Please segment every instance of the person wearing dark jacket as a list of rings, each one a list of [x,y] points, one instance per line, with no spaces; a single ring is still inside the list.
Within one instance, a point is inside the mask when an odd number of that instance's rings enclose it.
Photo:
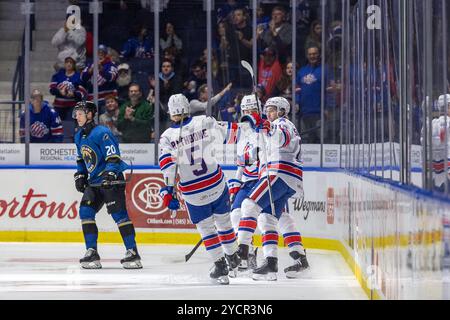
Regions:
[[[149,143],[152,138],[152,132],[154,113],[154,107],[149,102],[142,98],[142,92],[139,85],[134,83],[129,85],[129,100],[127,101],[120,107],[118,123],[118,129],[122,134],[122,141],[125,143]]]

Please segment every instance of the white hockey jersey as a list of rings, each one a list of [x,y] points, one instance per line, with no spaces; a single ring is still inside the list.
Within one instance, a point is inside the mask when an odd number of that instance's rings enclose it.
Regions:
[[[259,167],[258,150],[260,137],[256,131],[250,127],[248,123],[241,123],[239,126],[240,131],[238,136],[237,145],[237,158],[236,163],[238,167],[236,175],[236,179],[245,182],[254,180],[258,180],[259,174]]]
[[[450,159],[449,154],[446,154],[445,145],[445,116],[440,117],[432,120],[432,148],[433,168],[433,172],[434,184],[438,187],[442,186],[445,182],[446,175],[445,170],[445,161],[448,160],[448,172],[450,175]],[[450,115],[447,118],[447,135],[450,134]],[[450,137],[449,135],[448,147],[447,152],[450,153]]]
[[[260,162],[260,166],[259,170],[261,178],[267,176],[266,163],[267,160],[270,175],[275,175],[282,178],[285,182],[299,194],[303,194],[303,169],[301,159],[301,138],[294,124],[286,118],[279,118],[271,123],[271,130],[269,135],[259,133],[265,141],[261,141],[265,147],[265,155],[262,151],[259,156]]]
[[[159,165],[163,173],[166,185],[173,186],[175,182],[175,169],[178,164],[179,179],[178,189],[182,194],[185,201],[193,205],[199,206],[208,204],[219,198],[223,192],[225,187],[224,175],[221,168],[218,164],[215,157],[215,146],[225,143],[235,143],[237,138],[237,125],[233,124],[220,125],[214,118],[202,115],[188,118],[184,120],[180,140],[180,129],[179,125],[173,125],[164,132],[160,139],[160,150]]]

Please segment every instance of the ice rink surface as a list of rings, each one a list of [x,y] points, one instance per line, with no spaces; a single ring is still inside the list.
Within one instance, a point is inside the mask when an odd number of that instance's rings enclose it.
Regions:
[[[279,248],[279,263],[278,282],[254,281],[247,275],[230,280],[230,285],[215,285],[210,282],[208,274],[212,265],[204,248],[200,247],[188,263],[184,262],[184,255],[192,249],[193,245],[141,245],[139,249],[144,268],[139,270],[124,270],[119,261],[124,256],[125,250],[122,245],[100,244],[98,248],[103,267],[99,270],[81,270],[77,261],[85,254],[84,244],[64,243],[0,243],[0,299],[72,299],[76,300],[91,299],[204,300],[229,300],[250,299],[254,300],[331,299],[366,299],[367,297],[339,252],[322,250],[307,250],[308,258],[311,268],[299,279],[286,279],[283,270],[292,261],[286,248]]]

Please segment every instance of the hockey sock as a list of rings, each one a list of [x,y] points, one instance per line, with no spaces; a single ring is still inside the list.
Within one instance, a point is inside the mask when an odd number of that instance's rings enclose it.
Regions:
[[[253,200],[249,199],[245,199],[242,204],[241,210],[242,212],[242,217],[239,224],[238,235],[239,244],[243,244],[250,245],[252,240],[253,235],[257,226],[257,218],[261,209]]]
[[[126,211],[120,211],[122,212],[112,214],[112,216],[116,223],[118,227],[126,249],[133,249],[137,251],[136,247],[135,235],[135,231],[133,223],[129,220],[128,215]]]
[[[224,256],[222,247],[221,242],[219,236],[216,231],[213,217],[211,216],[199,222],[196,226],[201,236],[206,250],[214,262],[218,260]]]
[[[270,214],[265,214],[263,213],[260,220],[261,225],[260,226],[263,235],[262,238],[262,242],[264,257],[277,257],[278,241],[278,237],[277,226],[278,222],[277,218]]]
[[[92,248],[96,250],[97,250],[98,230],[95,220],[82,220],[82,229],[85,241],[86,249]]]
[[[228,255],[231,255],[237,251],[238,247],[236,240],[236,236],[230,219],[230,213],[224,214],[214,214],[215,219],[215,223],[218,233],[219,238],[223,247],[224,252]]]
[[[262,239],[262,243],[264,255],[264,257],[277,257],[278,237],[278,232],[274,230],[272,230],[264,232]]]
[[[279,220],[278,225],[280,232],[283,236],[285,245],[288,246],[290,252],[296,251],[304,254],[304,248],[302,244],[302,240],[301,235],[298,231],[295,225],[295,221],[291,215],[287,213],[283,213]]]

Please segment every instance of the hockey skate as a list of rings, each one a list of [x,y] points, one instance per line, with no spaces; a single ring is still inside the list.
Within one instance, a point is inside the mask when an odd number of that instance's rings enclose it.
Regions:
[[[79,260],[82,268],[87,269],[98,269],[102,268],[102,266],[100,262],[100,257],[97,251],[98,250],[92,249],[94,248],[89,248],[86,252],[83,258]]]
[[[255,250],[253,252],[249,253],[248,260],[248,268],[251,268],[249,269],[253,270],[257,268],[257,254],[258,248],[255,248]]]
[[[125,269],[140,269],[143,267],[141,262],[141,258],[137,252],[137,251],[132,249],[128,249],[124,258],[120,260],[120,262]]]
[[[224,285],[228,285],[229,283],[229,276],[228,278],[229,271],[227,263],[224,257],[222,257],[214,263],[214,269],[211,271],[210,276],[214,283],[222,284]]]
[[[253,277],[252,275],[253,280],[260,280],[275,281],[277,280],[278,264],[278,259],[275,257],[267,257],[263,265],[253,270]]]
[[[235,254],[229,255],[225,255],[228,264],[229,270],[229,277],[233,278],[237,277],[238,271],[238,267],[240,264],[241,260],[238,254],[238,252],[233,253]]]
[[[306,257],[306,251],[305,254],[300,254],[299,252],[295,251],[294,252],[290,252],[289,254],[294,260],[294,264],[284,269],[287,278],[291,279],[298,278],[302,272],[303,271],[309,268],[309,264]]]
[[[249,246],[244,244],[241,244],[239,245],[238,254],[241,261],[238,267],[238,271],[241,272],[247,271],[248,267],[249,251]]]

